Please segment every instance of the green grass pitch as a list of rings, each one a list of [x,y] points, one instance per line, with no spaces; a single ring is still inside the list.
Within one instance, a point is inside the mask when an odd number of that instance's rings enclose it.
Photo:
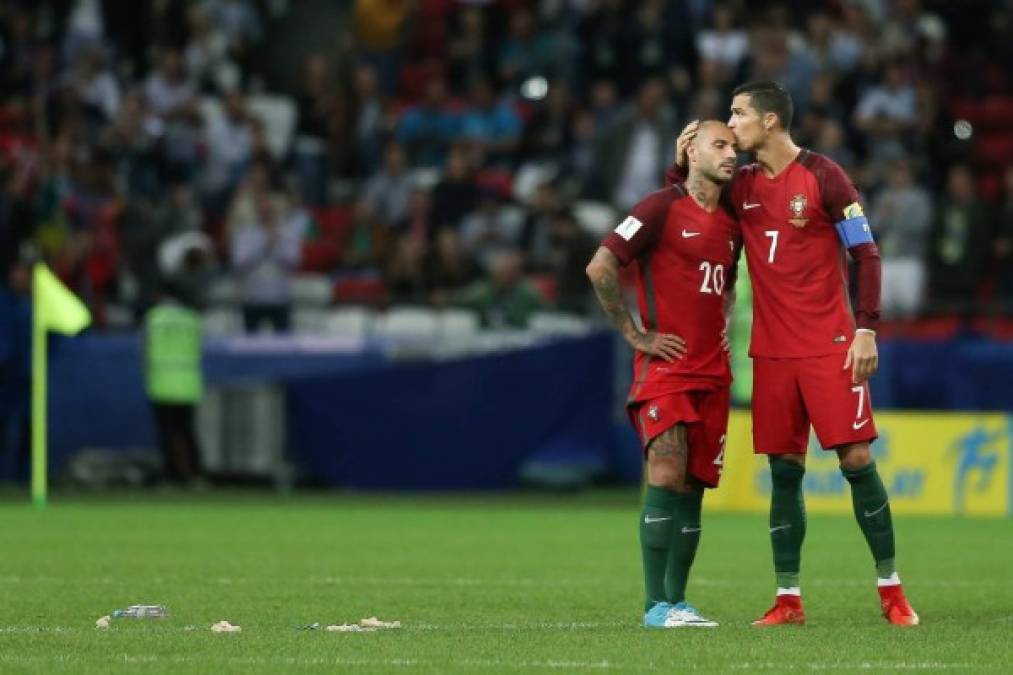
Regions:
[[[564,497],[368,497],[255,493],[172,496],[58,497],[44,513],[9,495],[0,503],[0,673],[198,672],[211,673],[349,672],[356,673],[685,672],[689,671],[792,672],[1001,671],[1013,668],[1013,524],[1008,520],[897,517],[899,567],[923,625],[909,630],[890,627],[879,616],[871,562],[858,529],[849,517],[811,516],[804,553],[803,581],[809,625],[762,630],[747,625],[770,604],[773,584],[764,516],[705,514],[701,547],[690,583],[690,601],[721,622],[720,628],[647,631],[639,627],[642,591],[637,533],[638,493],[623,491]],[[131,603],[166,603],[173,614],[167,620],[117,620],[105,633],[94,628],[95,619]],[[372,615],[404,623],[400,630],[354,634],[299,630],[300,625],[353,622]],[[212,634],[209,625],[223,618],[243,627],[240,634]]]

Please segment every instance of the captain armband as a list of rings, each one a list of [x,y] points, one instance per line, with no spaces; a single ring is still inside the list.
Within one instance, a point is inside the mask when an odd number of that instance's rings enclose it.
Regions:
[[[839,237],[846,248],[851,248],[855,246],[867,243],[873,243],[874,241],[867,219],[864,215],[844,219],[836,223],[835,226]]]

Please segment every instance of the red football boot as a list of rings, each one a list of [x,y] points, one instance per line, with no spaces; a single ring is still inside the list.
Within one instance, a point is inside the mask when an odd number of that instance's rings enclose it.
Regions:
[[[800,596],[796,595],[785,594],[776,596],[775,605],[760,618],[752,623],[753,626],[794,625],[801,625],[805,623],[805,616]]]
[[[883,615],[891,624],[903,626],[913,626],[919,624],[919,618],[906,599],[901,584],[882,586],[878,587]]]

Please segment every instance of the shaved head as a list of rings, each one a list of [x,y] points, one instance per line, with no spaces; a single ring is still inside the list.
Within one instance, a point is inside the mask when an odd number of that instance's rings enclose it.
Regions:
[[[711,142],[716,138],[722,138],[734,143],[734,135],[725,122],[718,120],[706,120],[699,123],[698,131],[693,140],[692,143],[698,147],[702,147],[706,144]]]
[[[690,173],[696,172],[706,179],[719,184],[726,182],[730,179],[734,171],[736,161],[735,146],[735,137],[731,129],[722,121],[708,120],[700,122],[698,129],[687,150]]]

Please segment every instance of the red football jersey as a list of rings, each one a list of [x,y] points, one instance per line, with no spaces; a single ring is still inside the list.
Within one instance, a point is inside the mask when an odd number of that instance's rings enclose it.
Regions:
[[[834,223],[863,215],[857,190],[843,170],[829,158],[803,149],[795,160],[774,178],[767,177],[758,163],[739,168],[730,187],[733,208],[738,216],[753,289],[753,325],[749,356],[779,358],[812,357],[847,351],[855,328],[848,288],[847,250],[839,237]]]
[[[610,249],[623,265],[638,261],[636,283],[640,315],[644,328],[681,336],[686,341],[687,353],[683,358],[670,363],[636,351],[634,364],[634,378],[629,401],[640,401],[683,390],[727,385],[732,381],[729,360],[720,343],[724,327],[723,294],[732,275],[733,253],[738,245],[738,226],[723,208],[708,213],[678,184],[653,193],[633,207],[628,217],[602,241],[602,245]]]

